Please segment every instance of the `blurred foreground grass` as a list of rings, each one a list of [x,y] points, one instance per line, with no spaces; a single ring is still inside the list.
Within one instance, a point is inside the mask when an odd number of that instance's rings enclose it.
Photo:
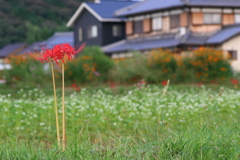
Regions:
[[[66,151],[62,152],[56,146],[56,134],[53,107],[53,98],[42,89],[25,90],[23,89],[16,92],[19,98],[15,99],[10,96],[4,95],[0,97],[0,111],[1,115],[0,120],[0,156],[3,159],[185,159],[238,159],[240,155],[239,142],[240,144],[240,128],[239,124],[240,120],[239,116],[240,92],[235,89],[225,89],[218,87],[212,87],[171,86],[168,90],[167,95],[163,96],[163,87],[152,85],[145,88],[139,89],[135,87],[127,87],[119,94],[113,94],[114,90],[107,88],[90,89],[82,88],[79,94],[73,91],[66,97],[68,146]],[[61,101],[60,96],[58,100],[60,105]],[[61,109],[59,112],[61,116]]]

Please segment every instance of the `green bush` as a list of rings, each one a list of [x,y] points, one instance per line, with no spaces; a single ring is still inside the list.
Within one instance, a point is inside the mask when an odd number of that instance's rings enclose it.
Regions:
[[[153,50],[148,57],[148,65],[149,71],[145,78],[146,81],[150,83],[158,83],[164,81],[168,79],[174,79],[177,68],[177,62],[175,58],[174,57],[173,53],[168,50],[159,49],[157,50]]]
[[[148,73],[147,60],[146,55],[141,54],[136,52],[137,53],[133,53],[133,56],[128,58],[124,58],[117,60],[116,61],[115,67],[111,70],[111,76],[110,80],[119,83],[134,83],[139,81],[140,80],[145,78],[145,77]]]
[[[227,58],[224,57],[224,53],[223,52],[219,50],[215,50],[211,48],[200,48],[194,51],[193,52],[193,57],[191,62],[193,67],[195,71],[195,74],[198,80],[205,82],[208,82],[213,80],[222,81],[226,80],[226,79],[231,77],[233,75],[232,70],[230,64],[227,59]]]
[[[51,80],[51,74],[48,68],[49,68],[47,64],[44,64],[39,62],[33,58],[28,55],[13,55],[9,57],[10,61],[11,69],[7,70],[4,70],[3,74],[4,74],[6,82],[6,84],[10,85],[14,84],[18,84],[18,85],[22,84],[31,85],[47,85]]]
[[[66,71],[65,69],[66,80],[68,80],[72,83],[79,83],[100,82],[106,82],[108,79],[109,74],[109,70],[114,67],[114,62],[101,51],[100,47],[95,46],[91,46],[89,47],[85,47],[83,51],[82,51],[80,55],[71,61],[66,61]]]
[[[66,60],[65,63],[65,78],[66,82],[73,83],[89,84],[90,83],[101,83],[114,82],[124,84],[138,83],[139,81],[144,79],[148,83],[159,83],[168,80],[168,79],[175,83],[186,83],[207,82],[215,81],[219,82],[227,80],[232,77],[232,72],[230,64],[224,56],[224,52],[208,48],[200,48],[189,52],[183,56],[171,53],[171,51],[162,49],[154,50],[148,54],[134,53],[132,57],[117,59],[114,60],[108,57],[101,51],[100,47],[94,46],[89,47],[85,47],[83,51],[77,57],[70,61]],[[43,64],[26,55],[21,55],[19,56],[12,56],[10,57],[12,69],[4,71],[0,76],[5,77],[7,84],[15,84],[40,85],[50,84],[51,80],[51,72],[43,68],[47,63]],[[55,78],[60,78],[62,73],[58,72]],[[56,70],[60,70],[60,68],[56,66]]]
[[[179,83],[187,83],[198,82],[197,78],[196,77],[195,71],[193,67],[191,62],[192,60],[192,58],[187,56],[183,57],[181,57],[181,58],[177,60],[177,67],[175,75],[173,79],[174,82]]]

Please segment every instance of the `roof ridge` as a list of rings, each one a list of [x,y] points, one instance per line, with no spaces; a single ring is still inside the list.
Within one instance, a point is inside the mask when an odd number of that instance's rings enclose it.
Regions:
[[[52,35],[55,36],[68,35],[73,34],[73,31],[67,31],[65,32],[56,32]]]
[[[114,14],[115,16],[119,16],[117,15],[120,14],[120,13],[128,10],[133,9],[133,8],[138,6],[141,5],[141,4],[146,2],[150,0],[142,0],[144,1],[140,1],[128,6],[115,11]]]
[[[127,0],[100,0],[102,1],[115,2],[113,3],[118,2],[122,2],[120,3],[125,2],[137,2],[137,1],[129,0],[131,1]],[[82,2],[88,4],[89,4],[93,5],[91,4],[95,4],[98,5],[102,3],[100,2],[101,3],[90,2]],[[138,1],[140,2],[144,1],[145,0],[140,0],[142,1]]]

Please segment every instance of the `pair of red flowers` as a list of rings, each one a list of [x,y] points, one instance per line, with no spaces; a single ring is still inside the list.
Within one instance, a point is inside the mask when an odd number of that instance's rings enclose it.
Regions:
[[[55,46],[51,49],[43,48],[43,50],[41,55],[36,55],[32,57],[34,58],[41,61],[41,62],[48,61],[46,62],[51,62],[55,61],[58,65],[58,61],[61,60],[62,60],[62,63],[64,63],[64,57],[67,56],[68,60],[70,60],[78,53],[84,48],[85,44],[85,43],[81,45],[78,49],[76,49],[69,44],[67,43],[63,43],[65,44],[59,44]]]

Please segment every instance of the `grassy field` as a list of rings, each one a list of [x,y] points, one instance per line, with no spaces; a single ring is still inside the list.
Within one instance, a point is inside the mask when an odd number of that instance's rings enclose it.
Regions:
[[[108,88],[98,89],[93,90],[83,89],[78,93],[73,93],[66,97],[67,117],[67,139],[68,141],[66,151],[62,152],[56,145],[56,134],[53,105],[53,97],[45,93],[41,89],[26,90],[20,90],[15,93],[15,98],[7,94],[0,96],[0,155],[1,159],[9,160],[16,159],[32,160],[37,159],[149,159],[172,159],[177,160],[181,159],[185,160],[202,159],[206,160],[221,159],[239,159],[240,155],[240,149],[239,145],[240,141],[240,110],[239,106],[240,102],[240,91],[232,89],[224,89],[219,87],[212,90],[205,87],[172,87],[168,88],[167,94],[163,97],[163,87],[153,85],[142,89],[134,88],[124,91],[120,94],[113,94],[114,91]],[[62,101],[59,97],[59,107]],[[61,115],[61,108],[58,113]]]

